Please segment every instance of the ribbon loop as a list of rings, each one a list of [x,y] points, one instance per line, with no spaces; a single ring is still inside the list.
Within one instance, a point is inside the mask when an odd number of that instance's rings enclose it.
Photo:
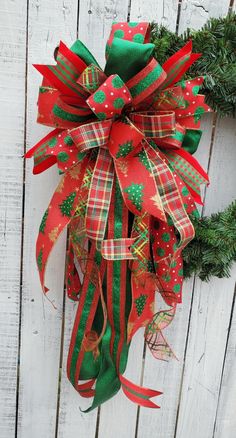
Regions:
[[[135,107],[139,105],[142,101],[146,99],[159,88],[162,83],[166,78],[166,74],[158,62],[153,58],[152,58],[150,62],[139,72],[129,80],[126,84],[130,91],[133,101],[132,103]]]
[[[95,148],[106,148],[109,139],[110,133],[112,126],[112,120],[108,120],[100,121],[95,121],[83,125],[70,131],[69,134],[80,153],[82,153]]]
[[[101,250],[102,255],[104,259],[109,260],[121,260],[125,259],[126,260],[135,258],[131,251],[131,247],[134,242],[134,238],[124,238],[122,239],[109,239],[103,240]]]
[[[147,138],[160,138],[169,136],[175,133],[175,113],[172,111],[164,111],[156,112],[148,111],[146,112],[138,112],[130,113],[130,118],[137,128],[142,131]]]
[[[97,90],[102,83],[106,80],[106,76],[102,70],[101,68],[94,64],[90,64],[89,66],[84,69],[77,81],[83,88],[91,94],[92,93]]]
[[[107,118],[112,118],[116,115],[120,115],[122,111],[125,106],[131,103],[131,96],[129,91],[125,84],[122,80],[118,75],[110,75],[103,83],[86,101],[87,103],[98,119],[103,120]]]

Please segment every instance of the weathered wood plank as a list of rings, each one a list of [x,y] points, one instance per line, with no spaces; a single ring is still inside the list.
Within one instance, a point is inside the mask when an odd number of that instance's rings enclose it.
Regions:
[[[195,437],[203,436],[207,438],[212,437],[218,400],[227,334],[234,291],[235,279],[233,275],[230,279],[212,279],[209,284],[197,280],[195,288],[190,325],[182,392],[180,404],[179,418],[176,437],[188,436],[190,434]],[[217,122],[210,168],[210,176],[211,184],[207,190],[206,197],[206,205],[204,213],[208,215],[213,212],[218,211],[226,207],[235,197],[235,185],[236,181],[234,166],[236,156],[235,147],[235,126],[229,118]]]
[[[130,21],[150,21],[150,22],[154,21],[167,27],[172,31],[175,31],[176,27],[176,20],[178,9],[178,2],[175,0],[165,0],[161,1],[145,0],[135,0],[131,2]]]
[[[94,55],[101,66],[103,68],[105,64],[105,46],[110,32],[112,21],[127,21],[128,7],[129,1],[127,0],[116,1],[112,0],[87,0],[80,3],[79,18],[79,37]]]
[[[47,273],[46,282],[50,290],[48,296],[54,302],[57,309],[55,310],[48,300],[43,297],[39,282],[35,259],[35,241],[42,215],[46,208],[58,181],[58,177],[56,168],[37,176],[31,176],[32,161],[27,163],[26,180],[25,224],[24,231],[24,263],[22,317],[22,331],[20,377],[18,437],[26,438],[34,436],[34,438],[51,437],[55,436],[60,348],[61,344],[61,319],[62,315],[65,239],[61,239],[51,259]],[[32,68],[32,63],[54,63],[53,53],[61,38],[69,45],[75,37],[77,24],[77,2],[66,0],[62,2],[48,2],[44,0],[38,0],[29,3],[28,69],[27,84],[28,88],[27,101],[27,147],[30,147],[49,130],[36,124],[38,86],[41,82],[41,76]]]
[[[191,0],[182,0],[181,6],[181,10],[179,24],[179,33],[183,32],[188,28],[198,29],[204,25],[209,18],[214,17],[224,16],[227,14],[230,2],[227,0],[216,1],[212,0],[197,0],[199,1]]]
[[[236,426],[235,408],[236,402],[236,312],[235,301],[233,303],[234,305],[232,309],[232,319],[229,323],[229,336],[225,360],[224,367],[220,392],[219,402],[217,412],[216,422],[214,434],[214,438],[222,438],[220,437],[235,438]],[[235,266],[232,272],[232,276],[236,279],[236,271]]]
[[[221,3],[217,10],[215,7],[215,3],[208,1],[206,9],[206,2],[202,2],[197,5],[192,2],[184,2],[182,3],[179,26],[179,32],[183,32],[188,27],[197,28],[201,27],[210,16],[226,15],[228,8],[228,2],[226,1]],[[208,289],[207,285],[203,284],[203,286],[197,279],[193,304],[193,310],[191,320],[191,326],[199,323],[197,316],[195,316],[195,306],[197,306],[196,297],[199,290],[203,290],[209,299],[210,299],[212,293]],[[179,421],[178,423],[177,436],[182,436],[184,430],[193,433],[195,424],[190,426],[190,424],[186,427],[181,423],[187,424],[186,416],[186,412],[181,410],[182,406],[182,400],[181,400]],[[204,422],[204,426],[201,430],[204,431],[204,436],[207,436],[208,431],[210,437],[210,429],[214,420],[214,408],[210,415],[203,417],[206,419],[207,425]],[[210,205],[212,202],[207,196],[206,201],[206,212],[210,213],[211,209]],[[205,321],[211,318],[211,308],[209,312],[206,309]],[[196,374],[196,369],[192,373],[193,379],[198,377]],[[218,286],[220,289],[221,284],[215,280],[214,286]],[[187,388],[183,386],[182,393],[186,394]],[[199,436],[199,430],[195,429],[196,437]],[[200,409],[203,415],[203,406],[205,407],[203,402]],[[218,372],[220,372],[220,362],[218,362]],[[193,411],[191,411],[193,421],[195,421]],[[229,293],[229,303],[231,299],[231,290]],[[199,409],[198,405],[200,401],[199,399],[195,406]],[[189,399],[188,397],[186,402],[188,406]],[[221,347],[224,348],[223,339]],[[197,325],[193,330],[198,330]],[[190,351],[189,355],[191,358],[192,351]],[[201,304],[207,309],[207,305]],[[214,196],[212,196],[212,200],[215,200]],[[208,427],[207,432],[204,427]],[[212,300],[214,303],[214,294]],[[211,329],[209,327],[209,334]],[[188,349],[187,351],[187,358],[188,356]],[[192,364],[188,366],[191,368]],[[224,324],[225,320],[221,323]],[[200,416],[196,418],[200,418]]]
[[[1,144],[0,179],[0,317],[0,434],[2,438],[15,438],[16,398],[17,384],[18,346],[20,299],[21,261],[22,200],[23,190],[23,163],[22,156],[24,152],[24,115],[25,93],[25,71],[27,4],[21,0],[11,1],[3,0],[0,7],[0,130],[2,139]]]

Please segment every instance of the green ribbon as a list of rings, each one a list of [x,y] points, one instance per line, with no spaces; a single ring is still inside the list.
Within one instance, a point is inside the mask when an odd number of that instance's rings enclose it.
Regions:
[[[117,352],[120,336],[120,300],[121,260],[112,261],[113,265],[113,273],[112,290],[107,290],[107,294],[112,292],[113,314],[115,335],[113,351],[111,357],[110,348],[110,344],[112,332],[109,322],[107,322],[106,330],[101,342],[101,346],[100,355],[97,362],[99,363],[99,370],[96,381],[95,394],[92,405],[84,412],[88,412],[100,405],[115,395],[119,390],[121,385],[119,377],[119,373],[123,373],[125,370],[128,358],[128,354],[129,346],[126,341],[126,332],[119,362],[119,371],[116,367]],[[114,238],[122,238],[122,223],[123,199],[117,179],[116,178],[115,187],[115,208],[114,221],[115,225],[114,234]],[[126,279],[126,292],[125,327],[127,327],[127,319],[130,311],[131,301],[131,285],[130,278]],[[92,362],[91,364],[92,354],[83,361],[83,370],[89,369],[89,373],[92,371]],[[86,377],[85,377],[84,370],[81,378],[91,378],[96,376],[90,374]],[[96,314],[97,318],[102,313],[98,307]],[[96,318],[93,327],[96,331],[97,327]]]
[[[132,42],[114,37],[109,53],[108,59],[104,71],[106,75],[117,74],[121,77],[124,82],[128,81],[132,77],[135,75],[147,65],[149,58],[150,58],[155,47],[152,43],[143,44]]]
[[[94,57],[88,49],[80,40],[76,40],[74,44],[70,47],[71,51],[78,55],[87,65],[91,64],[95,64],[96,65],[100,68],[99,64],[98,63]]]
[[[191,154],[193,154],[195,153],[197,149],[202,135],[202,131],[201,130],[193,129],[187,129],[183,140],[182,146],[185,150]]]

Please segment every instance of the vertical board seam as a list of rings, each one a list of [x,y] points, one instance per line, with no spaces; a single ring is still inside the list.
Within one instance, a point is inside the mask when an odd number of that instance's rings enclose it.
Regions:
[[[179,0],[178,3],[177,13],[176,24],[176,28],[175,32],[177,36],[178,35],[179,27],[179,23],[181,14],[181,10],[182,0]]]
[[[215,139],[216,129],[217,119],[217,115],[215,112],[213,115],[212,126],[212,130],[210,146],[208,163],[207,168],[207,174],[209,174],[212,157],[214,141]],[[207,186],[205,186],[204,191],[204,197],[203,195],[204,201],[205,201],[207,191]],[[201,216],[203,216],[205,211],[205,202],[202,209]]]
[[[127,22],[131,21],[130,20],[131,8],[131,0],[128,0],[128,7],[127,18]]]
[[[24,103],[25,107],[24,116],[24,132],[23,143],[24,155],[22,156],[23,162],[22,177],[23,175],[22,200],[21,210],[22,212],[21,235],[20,248],[20,270],[19,299],[19,317],[18,340],[18,353],[17,364],[16,387],[16,401],[15,424],[15,438],[17,438],[18,432],[19,394],[20,373],[21,355],[21,333],[22,311],[22,299],[23,277],[23,269],[24,247],[24,227],[25,205],[25,183],[26,165],[24,156],[26,152],[26,143],[27,121],[27,95],[28,87],[27,89],[28,67],[28,39],[29,33],[28,29],[29,19],[29,0],[27,0],[26,13],[26,20],[25,24],[26,28],[25,43],[26,43],[25,50],[25,79],[24,83],[25,95]]]

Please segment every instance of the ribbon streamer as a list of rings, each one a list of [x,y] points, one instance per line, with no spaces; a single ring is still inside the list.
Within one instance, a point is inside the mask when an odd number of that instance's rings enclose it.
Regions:
[[[163,334],[163,330],[173,320],[177,306],[181,301],[183,274],[182,249],[194,238],[194,229],[188,214],[197,214],[195,202],[201,203],[200,184],[208,184],[208,177],[193,155],[201,138],[200,121],[202,114],[212,110],[204,103],[204,96],[198,93],[204,78],[184,79],[184,73],[201,55],[192,53],[191,40],[161,66],[153,56],[154,45],[150,41],[150,23],[113,23],[106,47],[106,64],[103,72],[93,56],[79,39],[70,49],[61,41],[57,52],[56,65],[34,65],[44,77],[39,90],[37,122],[53,127],[52,131],[27,152],[26,158],[34,157],[33,174],[41,173],[56,164],[62,178],[42,219],[36,246],[36,256],[43,292],[47,294],[44,277],[49,256],[61,232],[67,225],[69,233],[66,262],[66,285],[69,298],[79,303],[72,332],[67,364],[67,373],[69,380],[82,397],[94,397],[87,412],[114,396],[120,388],[129,399],[141,406],[159,408],[151,399],[162,392],[141,387],[129,381],[124,375],[131,339],[140,327],[145,326],[145,339],[154,357],[165,360],[174,355]],[[169,308],[164,311],[155,311],[155,292],[160,293]]]

